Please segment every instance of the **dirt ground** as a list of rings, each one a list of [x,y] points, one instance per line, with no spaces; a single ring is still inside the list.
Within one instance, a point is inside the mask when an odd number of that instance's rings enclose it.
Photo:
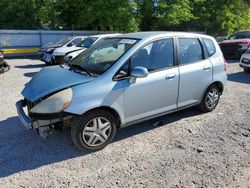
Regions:
[[[218,106],[213,112],[204,114],[195,108],[184,110],[180,112],[168,115],[161,118],[164,122],[164,126],[153,126],[153,121],[150,121],[119,130],[114,142],[101,151],[90,153],[78,151],[72,143],[69,129],[54,133],[47,141],[38,137],[36,131],[28,131],[20,124],[15,108],[15,102],[21,98],[20,93],[26,82],[32,78],[37,71],[44,66],[41,61],[28,59],[14,59],[8,61],[12,69],[7,73],[0,75],[0,187],[132,187],[250,187],[250,75],[243,72],[236,62],[230,62],[227,72],[228,76],[227,86]]]

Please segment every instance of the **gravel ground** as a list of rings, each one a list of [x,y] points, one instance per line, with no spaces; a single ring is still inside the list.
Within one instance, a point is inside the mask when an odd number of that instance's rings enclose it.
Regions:
[[[153,126],[151,121],[129,127],[118,131],[115,141],[101,151],[90,153],[81,152],[76,149],[71,140],[69,129],[54,133],[47,141],[38,137],[36,131],[27,131],[22,127],[15,110],[15,102],[22,97],[20,93],[26,82],[44,65],[38,60],[23,59],[7,60],[13,69],[0,76],[0,161],[0,187],[250,187],[250,83],[250,74],[243,73],[237,62],[230,62],[228,69],[228,82],[226,90],[218,106],[213,112],[204,114],[194,108],[165,116],[161,118],[164,122],[164,126]]]

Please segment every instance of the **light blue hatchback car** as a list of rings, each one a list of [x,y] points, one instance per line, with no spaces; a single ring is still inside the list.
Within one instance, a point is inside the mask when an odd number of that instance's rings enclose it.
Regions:
[[[118,128],[133,124],[196,105],[204,112],[212,111],[216,107],[223,92],[227,77],[225,72],[226,68],[226,63],[217,42],[210,36],[197,34],[176,32],[140,32],[121,35],[110,38],[105,38],[69,62],[58,66],[44,68],[27,84],[22,92],[24,99],[16,103],[17,110],[21,121],[28,129],[38,129],[39,134],[43,137],[47,137],[52,133],[54,128],[60,128],[65,121],[70,122],[72,139],[76,146],[80,149],[98,150],[104,147],[112,141]],[[27,106],[27,112],[23,111]]]

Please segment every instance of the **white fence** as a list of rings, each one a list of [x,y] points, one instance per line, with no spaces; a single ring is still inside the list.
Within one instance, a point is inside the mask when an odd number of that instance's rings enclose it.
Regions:
[[[15,48],[22,48],[39,47],[50,42],[56,42],[63,38],[70,36],[76,36],[85,35],[83,36],[96,34],[99,32],[95,31],[68,31],[48,30],[0,30],[0,48],[4,49]]]

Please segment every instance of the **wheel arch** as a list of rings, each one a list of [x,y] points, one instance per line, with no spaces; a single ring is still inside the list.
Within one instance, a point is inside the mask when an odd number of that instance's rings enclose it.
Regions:
[[[213,82],[207,86],[205,90],[203,92],[201,100],[202,101],[206,92],[210,87],[214,85],[218,87],[220,91],[220,95],[222,95],[224,90],[224,87],[222,82],[218,81],[215,81]]]
[[[207,88],[206,90],[213,85],[217,86],[220,92],[220,96],[221,94],[222,96],[224,89],[223,83],[219,81],[214,81],[216,82],[211,83]]]
[[[119,114],[114,108],[107,106],[98,106],[100,107],[96,107],[88,110],[82,114],[80,115],[83,115],[87,113],[90,113],[91,111],[100,110],[100,109],[102,110],[106,110],[108,111],[115,117],[116,121],[117,128],[120,128],[121,126],[121,118]]]

